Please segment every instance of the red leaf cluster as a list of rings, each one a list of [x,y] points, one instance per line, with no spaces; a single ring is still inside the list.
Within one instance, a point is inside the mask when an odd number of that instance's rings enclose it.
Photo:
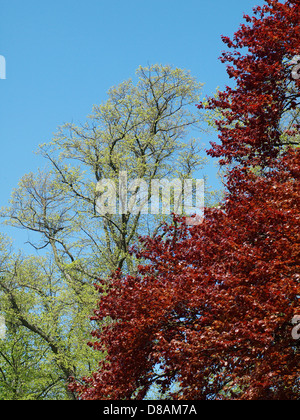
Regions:
[[[207,108],[221,110],[221,118],[216,122],[219,132],[220,144],[212,143],[212,148],[208,151],[211,156],[224,158],[223,163],[227,163],[236,160],[243,163],[246,158],[248,163],[258,164],[265,163],[280,153],[281,139],[280,120],[285,113],[299,105],[299,88],[296,95],[290,92],[289,86],[293,83],[300,86],[300,80],[292,81],[292,68],[290,62],[300,51],[300,5],[299,0],[290,0],[282,3],[278,0],[268,0],[266,6],[254,8],[254,17],[243,16],[250,25],[242,24],[232,40],[228,37],[222,37],[224,42],[234,52],[223,52],[221,62],[227,63],[227,70],[230,77],[236,79],[236,88],[227,87],[224,92],[220,92],[217,98],[209,98]],[[243,51],[248,48],[249,53],[243,55],[239,50]],[[199,108],[204,107],[200,103]]]
[[[137,276],[124,276],[119,271],[104,285],[98,285],[99,291],[103,291],[94,319],[98,321],[99,327],[93,334],[95,341],[89,344],[105,356],[94,376],[70,385],[80,399],[143,399],[155,383],[161,385],[162,391],[171,390],[173,399],[241,399],[252,400],[299,399],[299,341],[292,336],[293,317],[300,314],[299,294],[300,230],[300,148],[280,148],[279,124],[284,112],[289,109],[286,87],[288,74],[283,60],[299,53],[300,35],[299,0],[288,0],[283,3],[276,0],[268,0],[266,6],[256,8],[254,17],[245,17],[250,26],[242,25],[232,41],[228,38],[223,38],[230,49],[249,47],[249,55],[243,56],[238,52],[223,54],[224,61],[233,61],[233,66],[228,73],[237,79],[237,89],[221,92],[218,99],[210,99],[209,107],[221,110],[222,117],[217,123],[222,144],[213,146],[211,154],[237,163],[228,175],[227,195],[220,208],[206,210],[204,221],[200,226],[187,227],[183,221],[175,217],[173,225],[165,226],[163,234],[141,240],[143,244],[142,251],[135,247],[134,252],[146,262],[138,268]],[[261,165],[253,171],[253,164]],[[299,88],[298,81],[292,81]]]

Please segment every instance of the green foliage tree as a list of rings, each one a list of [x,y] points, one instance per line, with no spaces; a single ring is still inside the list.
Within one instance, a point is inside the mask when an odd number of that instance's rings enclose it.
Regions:
[[[155,65],[138,69],[136,83],[130,80],[110,89],[107,102],[93,108],[93,112],[84,125],[69,123],[61,127],[50,143],[41,145],[39,151],[46,159],[50,167],[35,174],[31,173],[24,176],[12,195],[10,205],[1,212],[6,224],[28,231],[30,235],[29,242],[41,256],[15,255],[11,252],[4,252],[7,247],[2,241],[1,250],[3,255],[0,283],[1,312],[5,315],[7,322],[6,340],[0,341],[0,399],[75,399],[74,395],[67,387],[69,376],[79,378],[95,371],[95,354],[85,345],[94,326],[90,319],[96,304],[96,294],[93,284],[99,277],[107,278],[117,268],[132,274],[136,271],[137,261],[129,252],[129,248],[137,239],[140,234],[153,234],[161,225],[165,217],[130,213],[120,214],[98,214],[97,209],[98,192],[96,187],[101,179],[109,179],[118,182],[120,172],[126,171],[128,179],[142,178],[150,185],[151,179],[176,178],[184,179],[190,177],[204,162],[196,143],[189,133],[190,128],[201,129],[204,116],[194,108],[199,99],[201,85],[187,71],[166,66]],[[121,193],[117,188],[117,200]]]

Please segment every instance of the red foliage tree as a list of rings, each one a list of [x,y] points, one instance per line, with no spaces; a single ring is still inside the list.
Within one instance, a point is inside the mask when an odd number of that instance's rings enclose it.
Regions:
[[[283,134],[280,130],[280,122],[285,112],[293,109],[299,97],[299,81],[288,76],[286,60],[297,54],[299,45],[299,1],[291,0],[282,3],[269,0],[264,8],[255,8],[255,14],[261,18],[245,16],[251,26],[243,25],[232,40],[223,38],[230,48],[249,47],[250,55],[224,54],[222,59],[234,62],[234,67],[228,67],[229,74],[237,79],[237,90],[228,88],[215,99],[209,100],[209,106],[222,112],[217,124],[220,131],[221,145],[212,144],[211,155],[225,158],[223,163],[235,161],[237,166],[228,174],[226,198],[220,208],[207,210],[202,225],[189,228],[176,217],[173,225],[164,227],[163,234],[142,240],[143,250],[135,249],[137,256],[145,259],[136,276],[123,276],[119,271],[108,281],[97,284],[101,297],[94,319],[99,322],[99,328],[92,333],[96,341],[89,344],[106,355],[95,375],[71,386],[81,399],[143,399],[153,384],[160,384],[163,391],[172,389],[172,398],[178,399],[299,399],[299,342],[292,335],[294,314],[300,315],[299,295],[300,193],[299,187],[300,165],[300,148],[283,147]],[[289,133],[294,140],[296,127]],[[295,93],[291,93],[291,83]]]
[[[160,236],[144,239],[145,250],[137,255],[149,260],[150,264],[139,267],[139,275],[135,277],[117,275],[110,281],[108,295],[102,297],[94,317],[99,321],[110,319],[112,323],[92,333],[98,340],[92,344],[98,350],[108,353],[94,377],[85,379],[85,386],[74,386],[82,399],[118,399],[143,398],[153,383],[160,383],[165,390],[178,381],[181,390],[172,396],[176,399],[240,398],[249,399],[299,399],[299,342],[292,338],[292,317],[299,312],[299,254],[300,250],[299,213],[300,200],[299,181],[300,171],[299,152],[294,151],[281,158],[276,169],[263,178],[247,172],[241,179],[240,172],[233,172],[229,186],[231,193],[222,209],[207,211],[204,223],[200,226],[188,229],[185,225],[164,227],[168,238]],[[106,289],[99,285],[99,292]]]
[[[221,110],[221,118],[216,122],[221,144],[212,143],[212,148],[208,153],[215,157],[223,157],[223,163],[227,163],[233,160],[256,164],[268,164],[272,158],[277,157],[283,145],[282,132],[280,122],[285,114],[299,105],[299,91],[300,79],[292,79],[291,60],[300,54],[300,5],[299,0],[290,0],[283,2],[276,0],[267,0],[265,7],[255,7],[253,17],[244,16],[249,25],[243,24],[235,34],[233,40],[228,37],[222,37],[224,42],[233,52],[224,52],[220,60],[227,64],[228,77],[236,79],[236,88],[226,87],[225,91],[220,93],[218,98],[209,98],[208,108]],[[297,123],[290,131],[295,130],[300,131]],[[242,54],[245,48],[249,50],[248,54]]]

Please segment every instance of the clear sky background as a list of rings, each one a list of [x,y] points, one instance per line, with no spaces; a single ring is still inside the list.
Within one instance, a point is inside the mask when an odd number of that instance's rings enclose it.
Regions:
[[[221,35],[232,36],[243,21],[243,13],[251,14],[254,6],[264,4],[263,0],[82,0],[1,0],[0,17],[0,54],[6,58],[6,80],[0,80],[0,180],[1,184],[0,207],[7,204],[11,191],[25,173],[34,172],[45,164],[44,160],[34,154],[39,144],[50,141],[58,125],[71,121],[84,121],[94,105],[106,101],[106,93],[111,86],[116,85],[133,76],[137,66],[158,63],[189,69],[199,82],[205,83],[203,95],[213,94],[218,85],[221,89],[230,83],[225,66],[217,59],[226,47],[221,40]],[[214,173],[211,166],[207,173],[213,178],[209,181],[214,185]],[[208,145],[210,138],[203,137],[202,141]],[[22,241],[16,231],[13,236],[19,238],[18,247]]]

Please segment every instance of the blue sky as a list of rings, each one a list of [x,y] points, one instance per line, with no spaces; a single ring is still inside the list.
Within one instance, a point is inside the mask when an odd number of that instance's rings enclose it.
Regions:
[[[84,121],[94,105],[105,101],[107,89],[133,76],[137,66],[158,63],[172,65],[190,70],[199,82],[205,83],[203,94],[212,94],[218,85],[221,89],[229,82],[225,65],[217,60],[225,46],[221,40],[221,35],[231,36],[242,22],[243,13],[251,14],[253,6],[263,4],[263,0],[108,0],[54,0],[50,2],[37,0],[3,0],[1,5],[0,42],[0,54],[6,58],[6,80],[0,80],[0,139],[1,143],[0,164],[1,189],[0,206],[6,205],[12,190],[24,174],[44,166],[44,161],[34,154],[39,144],[50,140],[58,125],[70,121]],[[201,138],[208,144],[209,138]]]

